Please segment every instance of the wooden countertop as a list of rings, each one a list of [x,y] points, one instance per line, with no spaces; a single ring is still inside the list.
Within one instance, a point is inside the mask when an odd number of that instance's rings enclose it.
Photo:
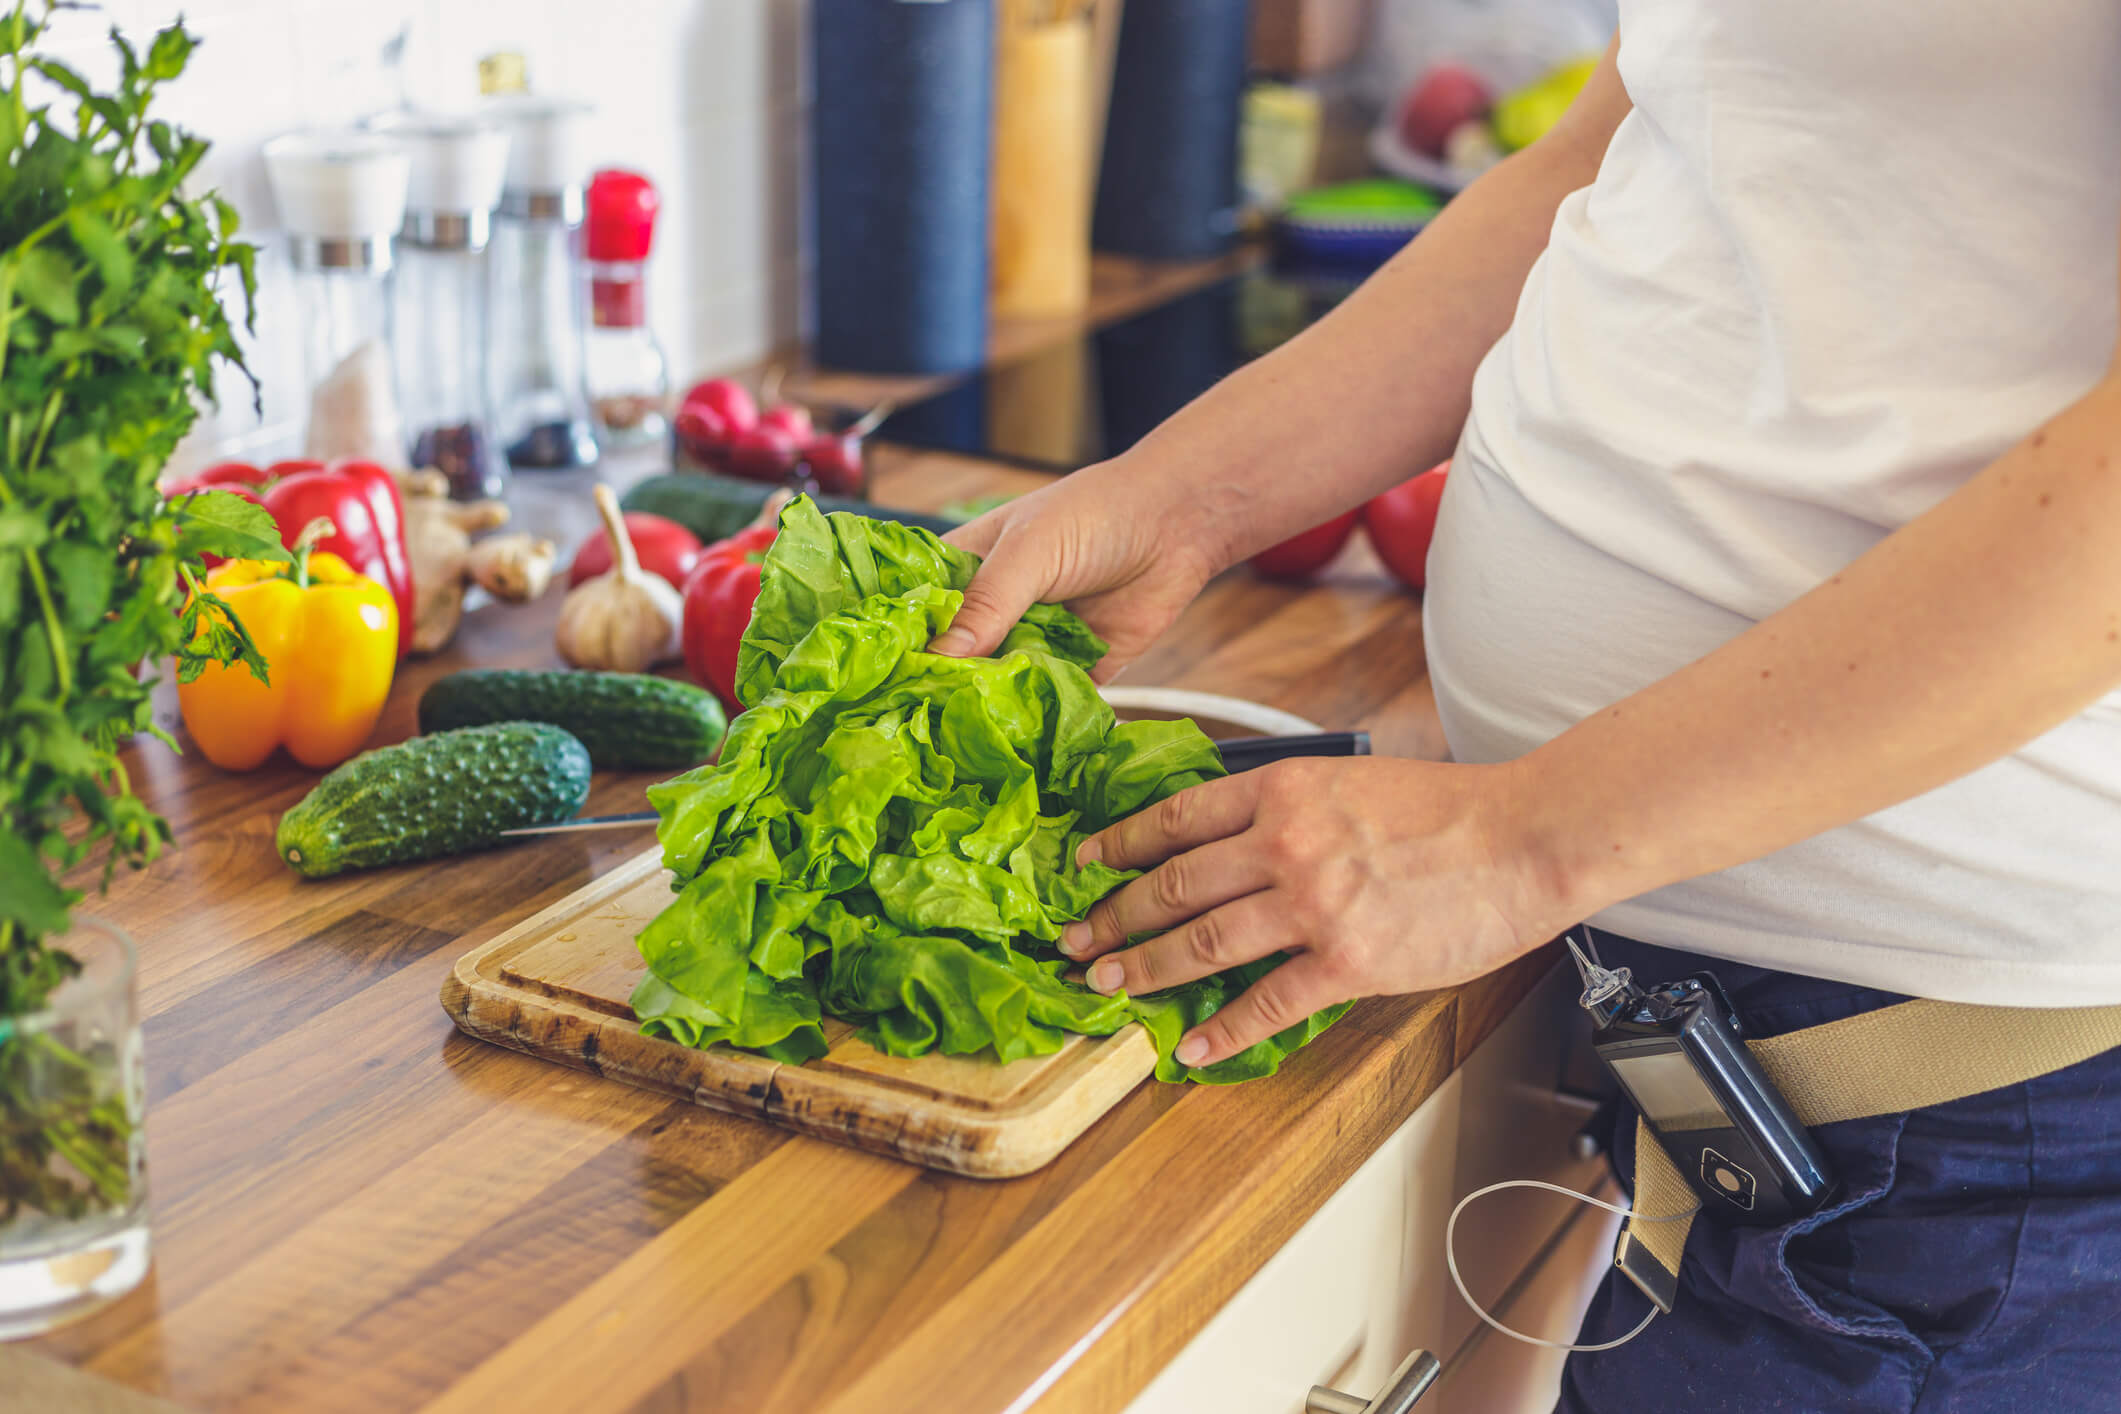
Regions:
[[[486,854],[305,884],[276,860],[273,826],[316,778],[285,763],[234,776],[149,743],[126,756],[141,793],[172,819],[181,848],[84,908],[126,927],[140,943],[156,1264],[145,1285],[113,1308],[0,1358],[0,1400],[133,1402],[116,1385],[205,1410],[593,1410],[988,1414],[1119,1409],[1453,1068],[1529,986],[1544,958],[1460,990],[1362,1003],[1272,1080],[1229,1089],[1144,1084],[1047,1169],[1007,1183],[960,1179],[810,1140],[548,1064],[457,1034],[436,999],[453,959],[645,847],[645,832],[548,837]],[[1217,582],[1127,680],[1246,695],[1338,727],[1368,727],[1380,751],[1435,756],[1442,750],[1423,667],[1418,605],[1358,553],[1315,589],[1270,586],[1239,571]],[[531,607],[482,609],[443,656],[405,664],[376,741],[408,736],[419,691],[436,676],[466,665],[552,665],[557,594]],[[878,499],[918,508],[1043,480],[973,461],[882,450]],[[599,773],[589,811],[636,809],[651,774]],[[1170,284],[1142,276],[1102,307],[1123,307]],[[178,727],[166,685],[156,718]]]

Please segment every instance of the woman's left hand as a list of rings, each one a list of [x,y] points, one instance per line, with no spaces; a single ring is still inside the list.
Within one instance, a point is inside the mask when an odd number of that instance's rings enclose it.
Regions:
[[[1116,891],[1063,933],[1062,952],[1091,965],[1089,981],[1100,992],[1152,993],[1283,951],[1291,957],[1182,1039],[1176,1058],[1192,1067],[1218,1062],[1334,1003],[1368,995],[1408,993],[1471,980],[1549,940],[1569,925],[1559,880],[1532,843],[1530,797],[1520,762],[1486,767],[1374,758],[1288,760],[1186,789],[1086,840],[1077,858],[1148,872]],[[1146,932],[1160,934],[1132,948],[1125,940]]]

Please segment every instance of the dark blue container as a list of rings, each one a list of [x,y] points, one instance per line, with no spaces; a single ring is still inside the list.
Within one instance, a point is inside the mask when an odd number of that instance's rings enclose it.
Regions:
[[[830,367],[881,373],[944,373],[973,368],[983,361],[986,336],[987,254],[994,0],[813,0],[814,140],[817,247],[816,356]]]
[[[1145,0],[1125,6],[1117,47],[1093,224],[1095,249],[1155,259],[1193,259],[1220,253],[1233,243],[1238,227],[1238,143],[1249,31],[1250,0]]]

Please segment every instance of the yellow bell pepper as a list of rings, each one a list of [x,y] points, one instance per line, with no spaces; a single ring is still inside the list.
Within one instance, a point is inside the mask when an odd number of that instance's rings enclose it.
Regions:
[[[357,573],[337,555],[311,551],[319,525],[329,535],[329,520],[313,524],[298,541],[293,564],[248,560],[230,560],[211,571],[205,586],[228,603],[267,661],[271,683],[259,683],[243,665],[209,665],[198,678],[177,688],[181,715],[190,734],[209,761],[238,772],[257,767],[281,744],[300,763],[319,770],[331,767],[355,754],[369,738],[387,697],[398,656],[398,610],[389,588]]]

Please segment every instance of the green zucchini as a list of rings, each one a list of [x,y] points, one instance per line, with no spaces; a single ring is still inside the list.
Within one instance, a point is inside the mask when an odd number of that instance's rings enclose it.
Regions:
[[[690,683],[642,674],[576,671],[466,670],[443,676],[427,688],[417,708],[422,733],[508,721],[542,722],[561,727],[579,739],[598,768],[689,768],[710,759],[726,731],[725,715],[713,694]]]
[[[335,768],[279,821],[275,846],[287,865],[310,878],[469,851],[498,844],[502,830],[569,819],[580,811],[589,790],[591,763],[585,747],[564,729],[541,723],[513,722],[434,734],[365,753]]]
[[[775,486],[711,473],[675,473],[650,477],[636,484],[621,498],[622,509],[660,515],[684,525],[703,541],[710,544],[735,534],[756,518]],[[847,511],[877,519],[893,520],[944,535],[960,522],[941,516],[880,506],[869,502],[833,496],[812,497],[824,512]]]

